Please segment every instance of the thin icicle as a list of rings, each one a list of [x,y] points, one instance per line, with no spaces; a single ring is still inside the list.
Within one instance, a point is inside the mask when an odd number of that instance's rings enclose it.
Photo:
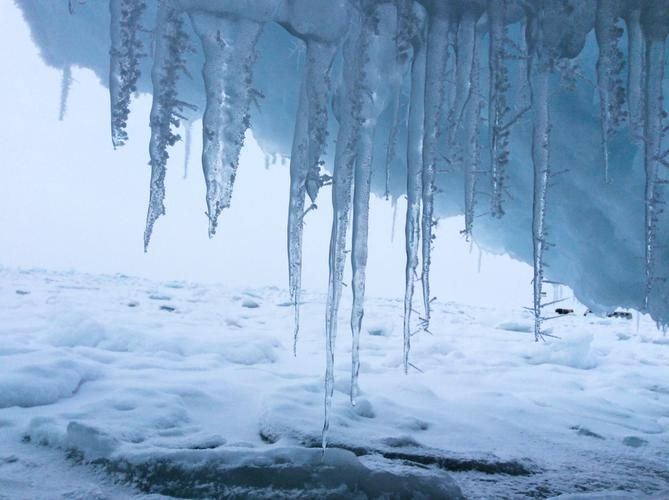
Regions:
[[[478,48],[479,42],[478,36],[475,36],[472,48],[473,55],[471,72],[470,95],[465,107],[462,131],[463,135],[463,151],[465,207],[465,226],[464,233],[467,240],[471,239],[475,215],[476,193],[477,184],[476,179],[480,172],[480,147],[479,143],[481,102],[480,93],[480,84]]]
[[[472,72],[474,61],[474,48],[476,37],[476,26],[479,14],[472,5],[463,11],[458,27],[456,50],[456,82],[455,97],[450,118],[451,133],[455,133],[459,127],[468,101],[471,95],[472,76]]]
[[[362,93],[364,89],[362,82],[362,59],[367,57],[369,40],[363,37],[359,18],[355,19],[350,36],[344,47],[343,85],[338,116],[339,126],[336,144],[332,194],[333,217],[329,250],[329,268],[328,291],[326,306],[326,364],[325,387],[325,412],[321,446],[326,447],[329,427],[334,384],[334,353],[337,330],[337,319],[342,290],[346,256],[346,238],[352,201],[352,190],[357,148],[356,144],[362,123],[360,117]]]
[[[387,201],[390,197],[391,167],[396,157],[397,139],[401,123],[401,102],[403,74],[399,71],[392,75],[391,94],[392,98],[392,115],[386,151],[385,172],[385,187],[384,196]],[[411,4],[405,0],[397,0],[397,6],[395,44],[396,63],[398,68],[403,65],[403,60],[405,59],[410,48],[408,41],[407,24],[407,19],[410,18],[410,10]]]
[[[150,145],[150,164],[151,168],[150,197],[144,237],[144,250],[147,251],[155,221],[166,212],[164,205],[166,164],[169,156],[166,148],[174,145],[181,137],[172,131],[179,126],[182,111],[186,104],[178,100],[177,91],[177,84],[180,74],[185,71],[185,63],[184,52],[190,48],[188,37],[184,30],[184,21],[179,12],[172,8],[160,8],[155,35],[154,61],[152,71],[153,97],[150,119],[151,134]]]
[[[405,227],[405,238],[406,258],[403,333],[403,365],[404,373],[408,374],[411,339],[411,324],[414,289],[418,264],[418,253],[420,242],[420,223],[422,184],[422,143],[424,123],[426,52],[425,45],[421,40],[416,43],[415,48],[416,52],[413,61],[411,73],[411,88],[408,130],[407,155],[407,213]]]
[[[375,119],[367,119],[362,129],[355,171],[353,211],[352,244],[351,260],[352,268],[352,288],[353,298],[351,318],[352,344],[352,372],[350,398],[354,405],[359,392],[358,379],[360,365],[359,354],[360,335],[364,310],[365,281],[368,250],[369,205],[372,171],[373,147]]]
[[[506,63],[506,51],[505,44],[508,34],[505,26],[506,18],[507,0],[488,0],[488,16],[490,29],[489,38],[489,81],[488,122],[490,133],[491,185],[491,213],[493,217],[499,218],[504,216],[503,197],[507,175],[506,170],[509,159],[509,131],[504,126],[505,119],[510,109],[507,100],[507,92],[510,86],[509,79],[509,73]]]
[[[185,129],[184,146],[184,152],[183,179],[186,179],[188,176],[188,172],[191,153],[192,141],[192,123],[189,119],[184,122]]]
[[[67,110],[68,100],[71,87],[73,79],[72,76],[71,66],[67,65],[68,66],[63,67],[62,73],[61,90],[60,102],[59,115],[59,120],[63,121]]]
[[[434,238],[433,229],[435,225],[434,214],[434,200],[436,169],[439,143],[443,135],[443,124],[442,120],[446,97],[446,70],[449,57],[448,36],[450,25],[449,13],[444,9],[433,13],[428,22],[424,116],[424,129],[422,167],[422,222],[421,226],[422,252],[422,267],[421,278],[424,312],[424,328],[428,329],[431,316],[430,277],[431,253]]]
[[[629,124],[633,137],[638,140],[641,138],[643,131],[643,102],[642,98],[643,78],[644,43],[640,20],[641,13],[640,6],[628,10],[626,18],[628,53],[627,62],[628,66],[627,87],[627,93]]]
[[[533,255],[533,293],[534,333],[536,342],[543,337],[542,330],[542,308],[544,273],[544,252],[546,248],[545,232],[546,198],[549,176],[550,132],[549,77],[550,69],[543,53],[543,8],[539,8],[536,18],[531,19],[530,31],[533,43],[528,43],[532,59],[529,64],[529,78],[533,120],[532,150],[533,176],[533,200],[532,223]]]
[[[623,56],[617,45],[618,40],[624,31],[616,25],[617,17],[617,3],[613,0],[598,0],[595,31],[599,49],[599,55],[596,66],[597,72],[597,83],[600,101],[600,117],[605,181],[609,183],[609,140],[614,130],[624,118],[623,105],[624,107],[625,94],[620,75],[624,66]]]
[[[295,316],[294,335],[294,353],[299,332],[299,311],[301,295],[302,249],[303,225],[305,213],[305,195],[309,193],[314,208],[315,196],[322,181],[320,174],[320,159],[326,143],[328,114],[327,107],[330,91],[330,79],[329,74],[335,51],[334,46],[308,40],[306,54],[305,70],[301,88],[290,162],[290,191],[287,236],[290,296],[293,303]]]
[[[192,24],[201,41],[205,57],[203,72],[207,99],[207,103],[203,118],[203,145],[202,160],[207,190],[207,204],[209,223],[209,236],[213,237],[216,231],[218,218],[222,210],[229,207],[245,133],[250,124],[249,110],[252,96],[252,72],[256,57],[255,47],[262,28],[261,24],[247,20],[217,16],[201,12],[191,13]]]
[[[141,17],[146,9],[145,0],[110,0],[109,4],[110,8],[111,22],[110,28],[111,38],[109,85],[111,105],[111,135],[114,148],[124,145],[128,138],[126,129],[129,112],[129,108],[132,94],[137,91],[137,81],[140,75],[139,60],[145,55],[143,43],[140,38],[141,26]]]
[[[656,246],[658,218],[662,210],[658,187],[658,174],[663,136],[663,125],[662,121],[664,113],[662,83],[663,85],[665,58],[665,40],[647,37],[645,53],[645,88],[644,153],[645,179],[645,274],[644,312],[648,310],[650,296],[655,282],[658,278],[655,274]]]

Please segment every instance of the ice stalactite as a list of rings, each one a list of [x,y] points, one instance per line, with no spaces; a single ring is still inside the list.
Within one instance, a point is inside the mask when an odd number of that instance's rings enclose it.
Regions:
[[[622,53],[618,47],[618,41],[624,30],[617,25],[618,11],[618,0],[599,0],[597,7],[595,30],[599,51],[599,55],[596,66],[597,76],[597,84],[600,101],[600,117],[605,181],[609,183],[609,140],[614,130],[619,127],[625,116],[624,106],[625,102],[625,91],[621,74],[624,68],[624,61]]]
[[[419,256],[421,211],[423,153],[422,142],[423,138],[424,120],[426,64],[426,47],[421,33],[416,33],[413,45],[415,52],[411,70],[411,83],[407,146],[407,210],[405,226],[405,247],[406,255],[403,333],[403,368],[406,375],[410,364],[409,359],[412,331],[411,323],[413,308],[413,300]]]
[[[329,276],[326,309],[326,364],[325,387],[325,415],[322,439],[322,447],[326,448],[329,426],[334,384],[334,353],[337,330],[337,321],[345,267],[347,234],[352,202],[352,193],[358,149],[357,141],[362,128],[362,101],[367,90],[364,77],[364,61],[368,58],[369,40],[361,23],[361,18],[355,17],[349,38],[344,45],[343,56],[344,61],[341,94],[337,115],[339,127],[336,143],[332,195],[333,218],[329,249]]]
[[[533,127],[532,138],[533,188],[532,217],[533,265],[533,298],[534,332],[536,342],[543,337],[542,326],[542,309],[544,274],[544,254],[547,245],[545,224],[546,206],[546,199],[550,170],[550,123],[549,82],[550,64],[543,43],[543,9],[540,5],[530,22],[528,29],[528,44],[531,58],[528,69],[530,73],[529,77]]]
[[[431,315],[430,274],[431,254],[434,236],[433,230],[436,223],[434,216],[434,198],[439,142],[444,137],[443,123],[444,108],[446,104],[446,88],[448,84],[446,80],[446,73],[449,57],[448,35],[450,28],[450,15],[445,4],[439,4],[428,20],[428,28],[426,56],[426,74],[425,89],[422,181],[422,219],[421,223],[422,259],[421,281],[424,309],[424,328],[428,330]]]
[[[450,128],[452,135],[458,130],[468,101],[471,95],[472,76],[472,72],[474,61],[474,53],[477,34],[476,27],[480,12],[474,3],[467,3],[461,15],[457,28],[456,51],[455,96],[453,105],[450,114]]]
[[[72,75],[71,66],[68,65],[63,68],[62,72],[61,91],[59,113],[59,120],[63,121],[67,111],[68,101],[73,79]]]
[[[506,170],[509,160],[509,129],[503,125],[510,108],[507,99],[507,92],[510,88],[509,73],[506,62],[506,39],[508,35],[506,27],[506,12],[508,0],[489,0],[487,10],[489,25],[489,86],[488,109],[488,122],[490,133],[490,152],[491,168],[490,172],[491,184],[491,216],[498,218],[504,216],[503,197],[507,175]]]
[[[109,0],[111,22],[110,26],[111,40],[109,83],[111,106],[111,135],[114,148],[121,146],[127,141],[128,137],[126,129],[129,112],[129,108],[132,94],[137,90],[137,82],[140,76],[139,61],[144,55],[144,45],[141,39],[141,19],[146,7],[145,0]]]
[[[637,4],[627,11],[625,19],[627,31],[627,49],[628,53],[627,62],[628,67],[627,84],[627,97],[629,124],[633,137],[639,141],[643,133],[643,104],[642,99],[643,75],[644,43],[640,20],[641,14],[641,6]]]
[[[188,176],[189,165],[190,161],[192,142],[192,122],[187,119],[184,123],[184,154],[183,175],[183,179],[186,179]]]
[[[397,144],[398,134],[402,123],[401,114],[401,104],[403,77],[405,73],[398,71],[390,76],[391,80],[390,91],[391,95],[392,115],[386,150],[385,169],[385,185],[384,196],[386,200],[390,200],[391,169],[396,157]],[[410,50],[408,35],[409,24],[407,20],[411,18],[411,3],[406,0],[396,0],[396,17],[395,50],[396,62],[398,69],[404,66]]]
[[[256,57],[255,47],[263,25],[254,21],[214,15],[202,12],[191,13],[192,24],[201,41],[205,57],[203,72],[206,94],[206,107],[203,117],[203,144],[202,161],[207,191],[207,204],[210,238],[215,234],[219,215],[223,209],[229,207],[245,133],[250,125],[249,109],[252,97],[252,72]]]
[[[644,153],[645,183],[645,257],[644,261],[645,277],[644,310],[648,310],[652,291],[656,282],[662,278],[658,276],[655,270],[657,247],[657,237],[659,217],[663,211],[661,207],[664,203],[660,195],[659,167],[666,155],[662,150],[664,129],[663,122],[664,115],[663,82],[666,50],[665,45],[669,26],[663,25],[663,16],[658,16],[661,10],[669,19],[669,2],[660,0],[655,7],[652,3],[646,7],[643,20],[645,44],[644,75]]]
[[[302,250],[303,228],[305,212],[305,196],[309,195],[312,203],[310,209],[315,207],[315,198],[323,179],[320,174],[321,157],[326,143],[328,116],[327,106],[330,95],[330,70],[337,46],[308,39],[307,43],[305,66],[299,101],[290,162],[290,190],[287,235],[287,242],[290,298],[293,303],[295,319],[294,332],[294,353],[299,332],[299,312],[301,296]]]
[[[472,235],[476,204],[477,176],[481,174],[480,165],[480,143],[479,145],[481,102],[479,83],[480,78],[479,71],[479,61],[478,52],[479,38],[475,37],[472,49],[473,53],[470,89],[470,95],[465,106],[463,121],[463,136],[462,140],[463,146],[463,152],[462,159],[464,168],[465,218],[465,225],[464,234],[468,241]]]
[[[361,128],[361,135],[359,140],[354,179],[353,215],[351,260],[352,268],[352,291],[353,297],[351,317],[352,347],[352,370],[350,396],[351,401],[354,405],[359,392],[358,378],[360,365],[359,351],[361,330],[364,311],[365,284],[368,253],[369,205],[371,184],[373,153],[373,144],[376,120],[372,111],[363,111],[365,118]],[[368,96],[366,100],[371,101],[373,97]]]
[[[152,73],[153,97],[150,119],[151,135],[149,148],[151,172],[149,205],[144,236],[144,249],[147,250],[155,222],[164,212],[166,163],[169,156],[167,148],[174,145],[181,137],[172,131],[179,126],[184,108],[190,106],[178,99],[177,83],[181,74],[185,72],[185,52],[191,49],[189,38],[184,29],[184,18],[178,10],[165,6],[159,9],[155,35]]]
[[[396,26],[397,11],[388,5],[377,4],[365,14],[361,46],[368,48],[361,51],[360,81],[357,91],[360,103],[359,112],[360,133],[358,139],[354,179],[352,243],[351,259],[352,269],[352,289],[353,297],[351,317],[352,347],[352,369],[350,399],[354,405],[359,392],[358,381],[360,362],[359,356],[360,337],[364,312],[365,286],[368,249],[369,210],[373,162],[374,146],[377,121],[386,106],[385,97],[385,88],[388,75],[379,69],[389,67],[390,76],[395,80],[401,80],[402,66],[397,59],[396,54],[397,41],[392,27]]]

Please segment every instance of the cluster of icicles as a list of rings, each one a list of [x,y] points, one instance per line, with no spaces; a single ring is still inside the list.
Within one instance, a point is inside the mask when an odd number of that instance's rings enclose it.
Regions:
[[[433,212],[439,143],[455,153],[447,161],[459,164],[465,173],[465,235],[471,235],[478,175],[485,171],[491,183],[491,215],[503,217],[511,127],[525,112],[531,115],[533,130],[531,157],[534,173],[532,226],[534,279],[533,302],[536,339],[542,338],[544,269],[546,197],[550,179],[550,75],[581,51],[587,34],[594,28],[600,53],[596,68],[601,109],[603,179],[608,178],[608,140],[615,129],[627,125],[644,144],[646,181],[645,250],[646,306],[656,278],[654,270],[659,205],[660,164],[667,166],[667,151],[662,151],[663,125],[662,86],[669,15],[669,0],[250,0],[230,3],[205,0],[161,0],[153,30],[152,69],[153,96],[150,150],[151,182],[145,239],[148,246],[155,220],[164,213],[164,184],[168,150],[180,137],[174,132],[188,104],[179,100],[176,87],[192,44],[184,27],[190,21],[205,54],[203,73],[207,104],[203,116],[203,161],[210,236],[215,234],[218,216],[230,203],[243,138],[250,122],[250,105],[255,97],[252,82],[256,44],[266,23],[278,22],[307,46],[290,162],[290,194],[287,238],[290,292],[295,312],[295,343],[299,327],[303,222],[323,184],[332,184],[333,217],[329,256],[329,279],[325,327],[327,350],[323,443],[325,447],[334,385],[334,347],[345,263],[347,235],[352,212],[352,353],[351,403],[358,395],[359,343],[364,304],[369,202],[376,124],[387,99],[395,109],[394,122],[389,128],[387,164],[391,162],[395,140],[407,140],[406,280],[403,333],[403,368],[406,373],[412,365],[409,358],[412,334],[430,328],[430,265],[435,221]],[[123,145],[130,101],[139,75],[139,58],[146,55],[140,36],[146,0],[110,0],[112,41],[110,83],[113,145]],[[335,93],[338,128],[332,178],[322,172],[330,105]],[[406,128],[398,126],[403,67],[409,67],[410,94]],[[490,165],[480,166],[481,111],[487,107]],[[522,72],[521,88],[512,89],[507,60],[515,59]],[[424,311],[417,322],[414,318],[414,285],[420,278]],[[330,71],[337,56],[342,60],[342,77],[335,89]],[[488,69],[480,67],[479,48],[488,41]],[[617,43],[627,32],[627,62]],[[480,74],[487,70],[487,97],[480,87]],[[510,35],[510,25],[519,26],[515,40]],[[398,131],[407,129],[407,137],[398,139]]]

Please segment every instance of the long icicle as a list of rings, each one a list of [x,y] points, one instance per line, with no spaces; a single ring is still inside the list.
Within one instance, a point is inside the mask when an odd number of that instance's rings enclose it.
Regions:
[[[456,40],[456,73],[455,78],[456,82],[455,97],[450,118],[450,131],[452,135],[456,133],[459,128],[466,106],[471,94],[472,72],[474,60],[474,47],[476,36],[476,24],[479,16],[473,5],[463,11],[459,22]]]
[[[424,311],[424,328],[428,329],[431,316],[430,279],[431,252],[433,243],[434,215],[434,200],[436,169],[439,142],[443,134],[442,120],[446,97],[446,69],[449,57],[448,36],[450,24],[449,13],[445,11],[434,13],[429,19],[426,60],[426,72],[424,118],[422,189],[422,223],[421,227],[422,251],[422,263],[421,280]]]
[[[507,31],[505,27],[506,19],[507,0],[488,0],[488,17],[490,29],[489,38],[489,79],[488,122],[490,133],[490,139],[489,143],[491,167],[490,175],[491,183],[491,213],[493,217],[500,218],[504,215],[503,199],[506,177],[506,167],[508,163],[508,155],[509,131],[503,128],[504,119],[509,110],[506,93],[509,88],[509,73],[505,61],[506,54],[505,43],[507,35]]]
[[[664,113],[662,83],[663,85],[665,58],[665,40],[652,38],[647,35],[645,54],[645,85],[644,156],[645,178],[645,277],[644,310],[648,312],[650,296],[657,277],[655,275],[656,245],[658,218],[661,211],[658,187],[658,170],[662,144],[663,132],[662,118]]]
[[[169,7],[160,7],[155,36],[154,61],[152,71],[153,97],[150,119],[151,135],[149,148],[151,173],[149,205],[144,236],[144,250],[147,251],[155,221],[165,213],[164,201],[165,195],[165,178],[168,155],[167,148],[174,145],[181,137],[171,130],[179,126],[180,116],[185,104],[178,99],[176,86],[181,73],[185,71],[184,53],[189,47],[189,41],[184,29],[184,23],[179,11]]]
[[[201,41],[205,57],[203,72],[207,101],[203,119],[203,144],[202,161],[207,190],[207,203],[210,238],[215,234],[219,215],[223,209],[229,207],[245,133],[250,124],[249,111],[252,94],[252,71],[256,58],[255,46],[262,29],[262,24],[242,19],[232,19],[201,12],[191,13],[192,24]]]
[[[373,144],[376,119],[368,116],[362,128],[358,148],[358,156],[355,167],[351,261],[352,267],[352,289],[353,297],[351,317],[352,345],[352,370],[350,396],[351,403],[355,404],[359,391],[358,377],[360,365],[359,352],[361,325],[364,313],[364,304],[366,271],[368,252],[369,207],[372,171],[373,149]]]
[[[352,190],[358,138],[361,125],[361,101],[364,88],[362,81],[362,60],[367,57],[368,40],[363,37],[359,18],[354,18],[349,39],[344,46],[343,87],[338,116],[339,128],[337,136],[333,174],[332,199],[333,215],[329,251],[329,272],[326,308],[326,368],[325,381],[324,420],[322,435],[322,446],[324,450],[327,442],[334,385],[334,354],[337,329],[337,319],[342,291],[346,257],[346,239],[352,201]]]
[[[314,182],[317,191],[319,179],[313,173],[318,171],[320,158],[324,148],[327,136],[327,106],[330,93],[330,80],[329,73],[335,51],[333,46],[309,40],[307,44],[305,69],[301,88],[290,162],[290,191],[287,233],[287,241],[289,276],[289,289],[295,317],[293,350],[295,354],[297,340],[299,333],[299,318],[301,295],[302,250],[303,224],[305,213],[305,194],[313,195]]]
[[[129,139],[126,129],[129,112],[129,108],[132,94],[137,90],[137,81],[140,75],[139,61],[145,54],[143,44],[140,38],[141,26],[141,18],[146,8],[145,0],[110,0],[109,5],[111,22],[110,27],[111,41],[109,83],[111,107],[111,135],[114,148],[122,146]]]
[[[544,58],[543,35],[543,8],[539,7],[535,19],[531,20],[530,30],[533,35],[533,39],[529,45],[532,58],[529,63],[529,78],[533,120],[532,150],[533,176],[533,200],[532,223],[533,255],[533,296],[534,328],[535,342],[542,338],[542,308],[544,272],[544,253],[546,246],[545,233],[546,198],[549,176],[550,128],[549,84],[549,67]]]
[[[416,51],[412,65],[411,76],[411,86],[407,150],[407,212],[405,226],[405,245],[406,255],[403,333],[403,365],[404,373],[408,374],[411,339],[411,322],[413,307],[413,299],[420,240],[420,222],[422,183],[422,144],[424,121],[426,51],[424,42],[420,39],[415,45]]]
[[[614,129],[622,119],[622,108],[624,100],[624,91],[621,80],[616,76],[623,70],[623,59],[616,42],[623,31],[616,26],[617,15],[616,8],[617,4],[610,0],[599,0],[597,6],[595,30],[599,51],[599,56],[596,64],[597,78],[597,83],[600,101],[601,140],[603,153],[605,182],[609,182],[609,141]]]
[[[637,141],[640,140],[643,132],[643,102],[641,89],[644,87],[643,80],[644,43],[640,20],[641,12],[640,5],[628,10],[626,18],[628,53],[627,62],[628,66],[627,89],[629,124],[632,135]]]
[[[463,152],[465,207],[465,235],[468,241],[472,235],[475,214],[477,178],[480,172],[480,147],[479,143],[481,102],[479,82],[479,60],[478,53],[479,37],[475,36],[472,49],[473,53],[471,74],[470,95],[465,107],[463,122]]]

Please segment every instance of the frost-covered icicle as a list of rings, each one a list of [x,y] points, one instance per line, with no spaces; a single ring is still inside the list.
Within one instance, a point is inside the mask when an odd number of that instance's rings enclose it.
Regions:
[[[428,30],[426,56],[426,74],[425,89],[422,182],[422,221],[421,225],[422,253],[422,265],[421,280],[424,310],[424,328],[428,330],[431,315],[430,278],[431,252],[433,243],[434,213],[434,199],[436,170],[439,142],[443,135],[443,124],[442,120],[446,97],[446,70],[449,57],[448,36],[450,25],[449,12],[444,7],[448,4],[440,4],[441,8],[434,10],[428,21]]]
[[[623,119],[624,112],[623,110],[625,95],[624,89],[620,75],[623,69],[624,63],[622,55],[617,45],[618,40],[624,31],[616,25],[618,5],[616,0],[598,0],[595,30],[599,51],[599,55],[596,66],[597,72],[597,83],[600,101],[600,115],[605,181],[609,182],[609,139],[615,129]]]
[[[474,47],[476,39],[476,26],[479,14],[474,6],[469,6],[462,12],[458,28],[456,50],[456,72],[455,79],[456,83],[455,98],[451,112],[451,132],[455,134],[461,121],[466,106],[471,94],[472,75],[472,71],[474,60]]]
[[[403,327],[403,367],[405,374],[408,373],[411,336],[411,320],[413,308],[413,299],[420,240],[420,221],[422,186],[422,144],[424,121],[426,52],[425,44],[420,41],[415,46],[416,51],[412,65],[411,74],[411,86],[407,149],[407,212],[405,226],[405,240],[406,258],[404,310]]]
[[[643,125],[643,104],[642,99],[643,77],[644,43],[640,21],[641,13],[640,6],[633,8],[627,12],[626,19],[628,52],[627,63],[628,67],[627,86],[627,92],[629,123],[632,134],[637,139],[641,138]]]
[[[528,44],[532,58],[529,68],[530,73],[529,78],[532,109],[533,133],[532,137],[533,193],[532,230],[533,246],[533,296],[534,328],[535,340],[542,338],[542,307],[544,272],[544,252],[546,248],[545,232],[546,198],[549,176],[550,128],[549,83],[549,68],[543,52],[542,40],[543,20],[543,9],[540,8],[536,18],[532,19],[530,29],[532,40]]]
[[[68,65],[63,68],[62,72],[61,91],[59,113],[59,119],[61,122],[64,118],[67,110],[68,100],[73,78],[72,79],[72,75],[71,66]]]
[[[364,308],[365,285],[368,247],[369,205],[372,170],[374,132],[376,119],[370,117],[363,123],[358,148],[358,156],[355,168],[351,262],[352,266],[352,288],[353,298],[351,318],[352,344],[352,372],[350,397],[351,401],[354,405],[359,392],[358,377],[360,365],[359,354],[360,337]]]
[[[191,13],[192,24],[202,43],[205,59],[203,70],[207,102],[203,118],[203,145],[202,160],[207,190],[207,203],[210,238],[215,234],[219,215],[223,209],[229,207],[245,133],[250,124],[249,111],[252,95],[252,71],[256,58],[255,47],[263,25],[248,20],[218,16],[202,12]]]
[[[503,200],[509,152],[509,131],[504,126],[505,118],[509,110],[506,94],[510,86],[508,70],[505,59],[506,55],[505,43],[507,35],[507,31],[505,26],[506,18],[507,0],[489,0],[487,9],[489,25],[489,84],[488,121],[490,133],[491,185],[491,213],[493,217],[499,218],[504,215]]]
[[[328,118],[327,107],[330,91],[330,80],[329,73],[335,51],[334,46],[307,39],[306,59],[303,80],[301,85],[299,102],[290,161],[290,190],[287,232],[287,241],[290,296],[294,306],[295,319],[294,332],[294,353],[299,332],[299,309],[301,297],[302,248],[303,224],[305,213],[305,194],[310,196],[313,207],[320,180],[319,173],[321,156],[326,143]]]
[[[352,201],[352,190],[357,151],[357,143],[362,123],[361,116],[362,100],[367,88],[363,85],[362,64],[367,57],[369,39],[363,36],[364,31],[359,18],[355,18],[344,46],[343,55],[344,62],[340,106],[337,115],[339,123],[334,162],[332,194],[333,217],[329,249],[329,271],[328,292],[326,306],[326,364],[325,387],[325,414],[322,441],[322,447],[326,448],[334,384],[334,352],[337,329],[337,318],[341,296],[346,256],[346,239]]]
[[[470,96],[465,106],[463,124],[463,149],[465,208],[465,225],[464,234],[468,241],[471,237],[475,215],[476,193],[476,179],[480,172],[480,148],[479,144],[481,103],[479,81],[479,64],[478,49],[479,41],[478,36],[474,39],[470,89]]]
[[[656,255],[656,245],[658,218],[661,211],[658,189],[658,172],[661,155],[663,132],[662,118],[664,113],[662,84],[664,75],[665,55],[665,38],[658,39],[647,35],[646,39],[645,60],[645,93],[644,148],[645,184],[645,278],[644,311],[648,310],[650,294],[657,278],[654,271]]]
[[[109,0],[111,20],[110,28],[111,38],[110,63],[109,83],[111,106],[111,129],[112,143],[115,148],[124,145],[128,138],[126,129],[129,112],[129,107],[132,95],[137,89],[137,81],[140,75],[139,64],[139,59],[145,55],[143,52],[144,48],[140,37],[141,27],[141,18],[146,8],[145,0]]]
[[[169,156],[167,149],[179,140],[180,136],[173,132],[173,127],[178,127],[183,109],[186,104],[178,100],[177,91],[177,84],[180,74],[185,71],[184,52],[190,47],[188,37],[184,30],[184,21],[179,11],[169,7],[160,7],[156,25],[154,55],[152,71],[153,97],[150,119],[151,135],[149,150],[151,171],[150,194],[143,248],[147,251],[154,224],[158,217],[165,213],[164,205],[166,164]]]

